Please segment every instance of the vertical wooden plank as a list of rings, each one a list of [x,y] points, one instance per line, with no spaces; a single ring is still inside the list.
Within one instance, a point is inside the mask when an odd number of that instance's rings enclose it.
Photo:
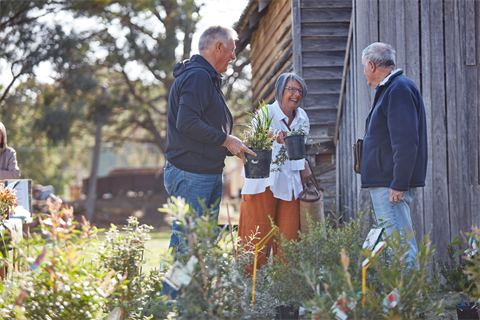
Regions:
[[[466,65],[466,78],[467,91],[466,95],[467,119],[467,135],[468,143],[467,147],[468,153],[468,185],[479,185],[479,179],[478,152],[479,148],[478,131],[478,78],[477,66],[470,66]]]
[[[472,225],[476,226],[480,226],[480,185],[475,185],[471,186],[471,197],[472,201],[471,201],[472,221]]]
[[[397,46],[400,47],[399,43],[403,42],[405,56],[402,68],[405,70],[405,74],[413,81],[414,81],[418,88],[421,88],[420,77],[420,31],[419,8],[419,2],[416,0],[405,0],[404,5],[405,10],[403,16],[403,24],[400,26],[397,19]],[[418,242],[422,241],[424,234],[425,227],[424,218],[424,208],[423,204],[424,200],[424,188],[417,188],[417,194],[415,199],[411,206],[411,216],[414,229],[416,233]],[[398,3],[396,3],[396,10],[398,13]],[[397,58],[397,65],[401,66],[398,61]],[[400,34],[403,36],[399,39]],[[401,26],[403,29],[399,30]]]
[[[460,188],[453,191],[459,193],[459,198],[463,198],[456,210],[459,211],[457,216],[459,219],[455,221],[456,223],[452,224],[451,235],[455,236],[466,230],[470,230],[471,213],[469,204],[470,199],[468,158],[469,151],[468,150],[468,124],[466,64],[465,59],[466,40],[464,36],[466,27],[465,22],[465,0],[460,0],[455,2],[455,59],[456,71],[455,75],[456,85],[456,102],[457,122],[458,166],[459,182]]]
[[[357,55],[356,57],[352,57],[356,62],[356,72],[357,76],[355,80],[356,82],[356,113],[355,117],[356,127],[356,139],[363,137],[365,126],[365,119],[371,106],[373,90],[368,86],[363,73],[363,67],[361,63],[361,55],[363,50],[371,43],[370,30],[375,27],[372,24],[372,20],[376,21],[377,17],[370,16],[370,6],[377,1],[367,0],[355,0],[356,7],[355,14],[356,14],[355,23]],[[357,191],[358,207],[361,207],[364,200],[362,197],[362,191],[360,188],[360,178],[357,178]],[[369,21],[369,23],[364,22]]]
[[[394,5],[395,19],[395,33],[396,37],[395,41],[396,57],[396,67],[405,70],[406,68],[406,44],[405,42],[406,38],[405,21],[405,0],[395,0],[397,1],[392,1],[392,5],[390,7],[390,11]],[[408,41],[415,41],[413,37],[409,33],[408,37]],[[409,76],[408,73],[405,73],[406,76]],[[418,20],[416,24],[418,25]]]
[[[396,38],[396,24],[397,18],[400,19],[396,14],[396,3],[398,0],[394,1],[386,0],[379,0],[378,3],[379,35],[379,41],[392,45],[395,49],[397,47]]]
[[[432,220],[436,222],[440,221],[443,223],[434,223],[434,240],[437,245],[440,258],[447,258],[446,249],[451,240],[450,232],[448,208],[447,171],[447,153],[445,147],[446,143],[445,112],[445,93],[444,56],[443,15],[443,9],[442,0],[432,0],[430,2],[431,58],[431,74],[432,96],[431,105],[432,127],[432,137],[433,181],[433,215]]]
[[[466,65],[471,66],[476,65],[476,41],[475,36],[476,38],[475,32],[476,28],[475,9],[475,0],[465,0],[465,12],[466,28],[465,32],[466,46]]]
[[[293,58],[293,62],[294,72],[301,77],[303,73],[302,54],[301,33],[301,11],[300,0],[292,0],[292,38]]]
[[[423,189],[424,219],[424,234],[428,233],[434,222],[433,203],[433,141],[432,118],[432,95],[431,52],[431,45],[430,41],[431,37],[430,26],[430,0],[421,0],[421,32],[422,66],[421,89],[425,107],[427,127],[427,140],[428,156],[426,180],[426,185]]]
[[[477,148],[477,157],[478,161],[477,162],[478,174],[477,178],[480,182],[480,109],[480,82],[478,82],[478,79],[480,79],[480,66],[476,66],[477,73],[477,106],[476,104],[477,112],[477,131],[476,129],[477,136],[477,140],[479,144],[479,148]],[[476,46],[479,47],[476,51],[477,57],[477,61],[480,61],[480,23],[476,23]],[[475,11],[475,19],[480,19],[480,4],[476,2]],[[472,213],[473,215],[473,210]]]

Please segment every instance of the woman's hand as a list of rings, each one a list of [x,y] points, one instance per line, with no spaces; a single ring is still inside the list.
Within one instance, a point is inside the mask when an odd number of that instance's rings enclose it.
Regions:
[[[277,130],[275,133],[275,139],[277,143],[281,143],[281,144],[285,145],[285,141],[284,138],[287,134],[285,131],[281,130]]]
[[[301,177],[302,185],[305,185],[308,179],[312,173],[311,169],[307,160],[305,160],[305,169],[300,171]]]

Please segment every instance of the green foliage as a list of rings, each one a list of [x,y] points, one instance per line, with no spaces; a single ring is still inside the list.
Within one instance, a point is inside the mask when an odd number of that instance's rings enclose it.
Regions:
[[[468,294],[474,299],[476,300],[480,299],[480,262],[479,258],[480,246],[480,229],[476,226],[474,226],[471,233],[466,233],[463,237],[465,242],[468,246],[468,250],[460,250],[455,253],[454,257],[461,255],[459,254],[465,253],[464,258],[469,264],[468,268],[465,270],[465,274],[468,276],[468,280],[471,281],[470,290]],[[456,237],[452,243],[456,244],[455,241],[459,239]],[[467,237],[469,238],[467,241]]]
[[[358,260],[360,256],[359,248],[365,239],[366,233],[364,233],[361,223],[361,218],[346,223],[342,226],[337,228],[331,225],[314,223],[309,218],[309,234],[300,233],[298,241],[287,242],[283,236],[281,242],[283,255],[282,257],[283,261],[276,258],[267,273],[270,280],[270,285],[269,292],[281,304],[298,306],[302,305],[305,300],[313,298],[315,292],[309,284],[303,273],[303,269],[312,269],[314,274],[314,278],[323,277],[326,273],[335,271],[340,263],[340,253],[342,249],[354,260]],[[354,274],[358,274],[359,266],[356,264],[351,267]]]
[[[199,216],[193,213],[189,205],[185,204],[183,198],[173,199],[161,211],[175,216],[186,232],[185,237],[187,241],[188,255],[176,257],[184,263],[193,257],[197,259],[189,284],[183,287],[175,303],[176,307],[179,311],[178,319],[243,319],[249,307],[245,302],[246,286],[242,279],[242,275],[236,267],[235,255],[233,253],[233,240],[225,230],[217,231],[217,221],[211,208],[203,208],[203,215]]]
[[[455,247],[449,244],[447,251],[450,262],[442,261],[438,261],[439,266],[441,275],[445,278],[446,281],[445,284],[449,290],[462,291],[467,290],[471,286],[472,282],[468,280],[468,277],[465,271],[470,266],[473,264],[465,260],[459,263],[455,260],[458,259],[454,256],[455,252]]]
[[[73,219],[73,210],[66,208],[59,211],[52,205],[50,214],[41,224],[42,235],[35,234],[33,238],[28,243],[24,240],[17,247],[19,254],[16,261],[25,267],[31,268],[14,275],[14,279],[3,284],[0,288],[3,297],[0,301],[0,314],[7,318],[22,319],[46,319],[47,314],[50,320],[61,319],[69,319],[81,317],[83,319],[98,319],[101,314],[104,302],[115,289],[115,285],[110,281],[115,273],[102,270],[97,263],[85,260],[85,253],[95,241],[97,229],[93,228],[84,220],[81,226],[81,231],[76,229],[77,224]],[[29,255],[28,247],[31,252],[39,250],[33,256]]]
[[[118,307],[122,308],[125,315],[129,317],[136,316],[146,302],[151,296],[144,291],[146,287],[141,285],[145,277],[141,274],[141,269],[143,262],[143,254],[145,246],[145,242],[150,239],[149,233],[152,227],[147,225],[139,225],[138,218],[131,217],[127,220],[127,224],[123,229],[126,233],[121,234],[114,224],[106,233],[106,239],[98,247],[98,251],[99,259],[106,270],[113,270],[117,275],[123,281],[123,285],[115,292],[115,296],[110,299],[106,304],[108,310]],[[156,291],[152,288],[151,290]]]
[[[141,315],[145,317],[152,316],[154,317],[151,319],[165,319],[169,312],[169,310],[166,297],[160,295],[161,291],[161,280],[163,276],[156,268],[150,271],[148,276],[143,278],[142,286],[144,290],[146,296],[145,303],[142,310]]]
[[[435,251],[427,235],[421,245],[414,266],[405,261],[409,247],[408,240],[414,234],[406,234],[404,244],[400,233],[393,232],[392,237],[385,237],[389,250],[390,259],[384,260],[381,255],[370,259],[371,264],[370,268],[373,272],[368,280],[365,296],[361,292],[361,278],[358,273],[351,272],[350,262],[347,253],[342,249],[341,267],[332,272],[327,272],[320,280],[310,269],[305,272],[312,290],[317,289],[317,295],[307,303],[307,308],[312,312],[314,317],[319,315],[323,319],[336,319],[331,306],[336,305],[352,319],[416,319],[421,313],[425,318],[434,319],[442,310],[442,301],[429,301],[427,293],[428,279],[428,267]],[[398,303],[387,308],[383,304],[386,297]],[[362,254],[366,257],[371,255],[366,249]],[[377,281],[370,281],[373,276]]]
[[[273,117],[269,115],[269,111],[264,101],[259,104],[259,109],[254,113],[249,113],[253,118],[251,123],[245,125],[249,128],[243,133],[242,140],[247,146],[253,150],[271,150],[273,146],[273,142],[275,138],[271,132],[271,128]]]

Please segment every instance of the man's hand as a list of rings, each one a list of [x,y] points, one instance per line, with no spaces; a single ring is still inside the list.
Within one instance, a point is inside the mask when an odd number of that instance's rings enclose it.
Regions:
[[[302,184],[303,185],[305,185],[308,179],[312,173],[311,169],[306,159],[305,162],[305,169],[300,171],[301,178]]]
[[[390,189],[389,192],[389,201],[393,204],[397,204],[404,199],[403,195],[403,191],[399,191],[392,189]]]
[[[242,160],[245,165],[246,161],[245,153],[248,153],[256,157],[258,155],[244,145],[241,141],[241,140],[236,137],[231,135],[227,135],[225,142],[221,145],[227,148],[232,154],[242,159]]]

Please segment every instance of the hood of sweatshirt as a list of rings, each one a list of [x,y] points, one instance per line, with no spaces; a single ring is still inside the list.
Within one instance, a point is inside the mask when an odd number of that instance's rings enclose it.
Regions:
[[[217,78],[221,82],[222,76],[216,72],[216,71],[213,67],[205,58],[200,55],[194,55],[189,59],[183,60],[176,65],[173,72],[173,76],[176,78],[178,77],[187,71],[196,68],[201,68],[206,70],[213,78]]]

